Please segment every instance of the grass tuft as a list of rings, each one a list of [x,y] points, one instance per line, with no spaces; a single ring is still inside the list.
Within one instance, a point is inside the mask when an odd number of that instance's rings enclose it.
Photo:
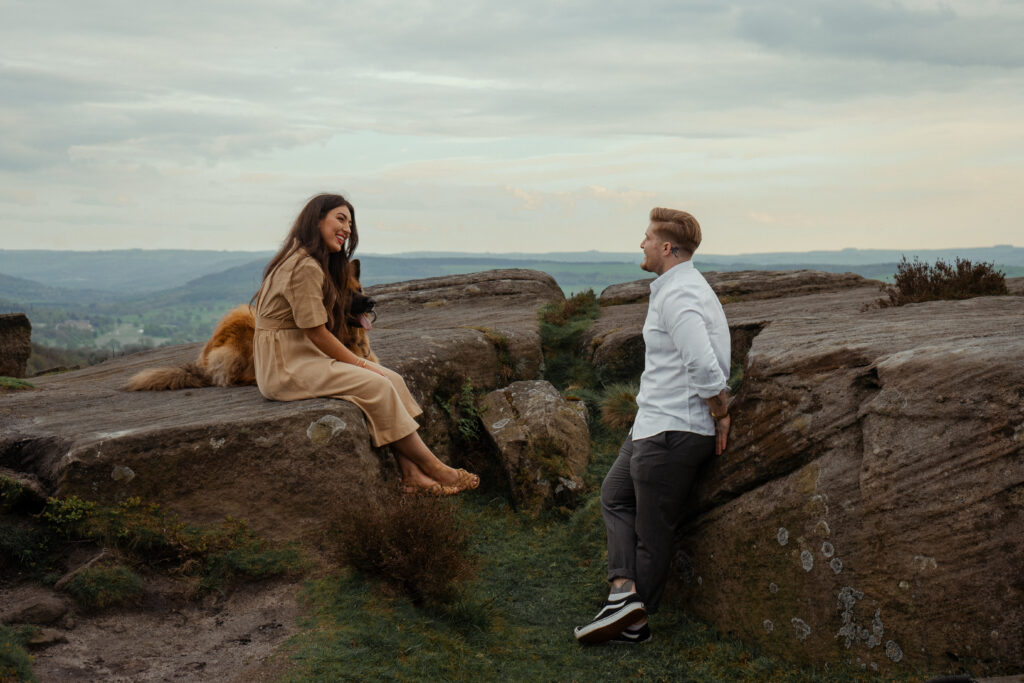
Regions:
[[[616,383],[605,387],[601,402],[601,421],[609,428],[615,430],[624,430],[631,427],[636,415],[638,408],[636,401],[636,396],[639,390],[639,383]]]
[[[138,604],[144,591],[144,585],[142,579],[128,568],[121,565],[88,567],[75,574],[64,589],[73,597],[79,605],[87,610],[98,610],[110,607],[118,607]]]

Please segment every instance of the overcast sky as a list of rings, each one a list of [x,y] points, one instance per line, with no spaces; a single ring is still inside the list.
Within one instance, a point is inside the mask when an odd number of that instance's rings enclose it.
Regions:
[[[1024,199],[1024,1],[980,0],[858,2],[854,0],[566,2],[562,0],[371,2],[252,0],[243,3],[0,0],[0,249],[164,248],[265,250],[276,248],[305,199],[319,191],[341,191],[355,204],[362,252],[637,250],[652,205],[687,209],[702,222],[708,254],[846,248],[931,248],[1024,243],[1021,217]]]

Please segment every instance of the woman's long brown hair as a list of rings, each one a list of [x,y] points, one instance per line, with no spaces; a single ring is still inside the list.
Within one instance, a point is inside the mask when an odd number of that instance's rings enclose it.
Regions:
[[[352,273],[351,258],[358,244],[355,209],[352,204],[341,195],[333,194],[319,194],[310,199],[297,217],[281,248],[268,264],[264,272],[260,289],[250,302],[255,302],[270,276],[282,262],[300,248],[304,250],[319,264],[326,275],[323,286],[323,301],[328,314],[327,329],[337,336],[341,333],[341,329],[346,323],[346,316],[351,304],[352,292],[349,284]],[[327,250],[320,232],[320,221],[332,210],[343,205],[349,208],[351,216],[351,232],[341,252],[331,252]]]

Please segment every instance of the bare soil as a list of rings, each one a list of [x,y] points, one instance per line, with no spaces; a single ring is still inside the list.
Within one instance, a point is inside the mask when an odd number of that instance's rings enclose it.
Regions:
[[[287,656],[273,657],[275,653],[297,630],[299,583],[274,582],[247,585],[226,596],[209,596],[200,602],[168,601],[164,604],[148,604],[139,609],[108,611],[94,615],[73,615],[54,630],[67,639],[34,651],[34,671],[41,682],[90,681],[132,682],[141,681],[256,681],[275,679],[287,665]],[[151,603],[160,600],[146,598]]]

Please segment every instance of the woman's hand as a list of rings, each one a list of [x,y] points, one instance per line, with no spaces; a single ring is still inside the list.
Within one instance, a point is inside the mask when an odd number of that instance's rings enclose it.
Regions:
[[[312,343],[324,354],[340,362],[348,363],[374,372],[386,378],[384,371],[355,354],[343,344],[334,334],[327,330],[326,325],[321,325],[315,328],[303,328],[303,332]]]
[[[386,376],[382,369],[375,365],[370,364],[364,359],[360,359],[360,361],[356,364],[357,366],[365,369],[370,370],[384,377]]]

